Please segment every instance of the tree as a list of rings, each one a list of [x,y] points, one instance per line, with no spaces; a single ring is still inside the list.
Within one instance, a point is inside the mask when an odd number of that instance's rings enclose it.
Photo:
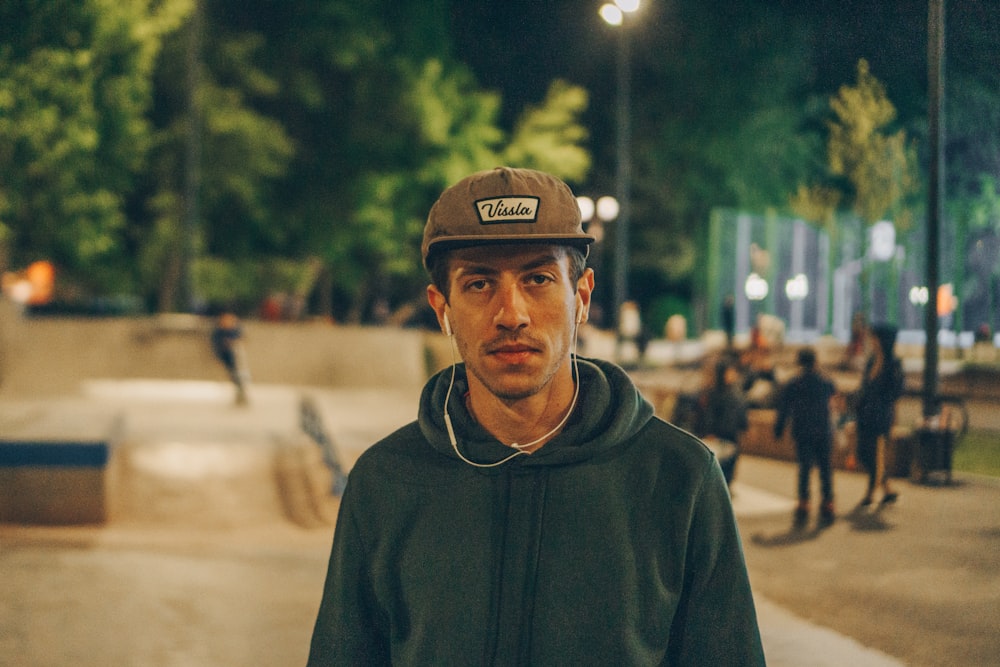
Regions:
[[[829,123],[828,155],[831,174],[844,178],[846,199],[857,216],[868,225],[892,216],[898,228],[907,228],[911,222],[911,213],[907,208],[908,200],[918,189],[916,149],[908,142],[905,130],[890,131],[897,112],[880,81],[871,74],[867,61],[861,58],[857,67],[857,82],[855,86],[843,86],[830,103],[836,118]]]
[[[540,107],[529,111],[522,127],[511,135],[499,126],[500,94],[481,88],[470,70],[453,57],[448,34],[450,3],[445,1],[344,3],[292,0],[249,14],[233,1],[225,14],[236,26],[265,35],[260,61],[268,75],[282,84],[276,95],[255,105],[284,126],[295,148],[286,176],[274,188],[275,227],[281,230],[275,246],[284,257],[314,266],[314,310],[350,321],[368,320],[376,303],[388,301],[392,307],[419,299],[426,279],[420,266],[419,239],[428,209],[442,189],[472,171],[510,160],[536,167],[550,150],[556,150],[561,162],[550,166],[569,178],[586,172],[585,132],[577,121],[587,98],[581,89],[565,84],[556,84]]]
[[[151,101],[151,73],[163,36],[176,29],[191,4],[184,0],[116,2],[112,0],[33,2],[25,0],[5,2],[0,7],[0,179],[0,224],[8,229],[10,262],[21,265],[38,258],[52,259],[63,273],[85,290],[103,292],[129,288],[128,258],[123,242],[126,225],[126,199],[143,167],[152,136],[146,115]]]
[[[708,226],[713,208],[722,207],[757,211],[782,210],[801,173],[811,173],[822,158],[822,145],[809,126],[811,107],[804,101],[810,68],[807,34],[773,3],[736,3],[721,9],[712,3],[683,2],[644,5],[648,13],[634,27],[634,190],[631,290],[644,306],[668,293],[690,302],[700,280],[705,281]],[[597,164],[614,164],[614,154],[604,153]]]
[[[845,221],[836,219],[837,206],[849,206],[854,218],[867,227],[889,218],[897,231],[909,229],[913,220],[912,199],[919,189],[916,149],[908,140],[905,129],[893,129],[896,111],[883,85],[871,72],[867,60],[861,59],[857,65],[857,80],[854,86],[843,85],[829,101],[833,117],[827,123],[828,178],[810,185],[801,184],[790,202],[793,210],[807,220],[824,225],[833,234],[840,234]],[[861,276],[862,311],[868,313],[872,305],[872,287],[880,284],[885,303],[880,306],[880,316],[896,317],[898,300],[895,295],[899,271],[895,263],[879,267],[877,263],[864,264]],[[873,279],[873,273],[886,273],[883,280]]]
[[[284,177],[295,147],[280,121],[259,111],[262,102],[276,96],[281,86],[260,64],[265,35],[232,27],[217,4],[207,4],[190,15],[184,30],[178,32],[166,43],[156,76],[157,105],[152,118],[156,128],[151,164],[140,198],[143,212],[134,223],[145,293],[156,293],[159,311],[179,308],[186,281],[200,303],[252,304],[259,299],[263,274],[279,260],[271,257],[281,254],[283,229],[273,202],[274,187]]]
[[[577,122],[588,105],[588,93],[582,88],[558,79],[553,81],[541,106],[527,108],[516,123],[510,142],[503,151],[503,163],[533,168],[556,174],[569,181],[581,182],[587,177],[591,163],[590,154],[583,145],[589,136],[587,130]]]

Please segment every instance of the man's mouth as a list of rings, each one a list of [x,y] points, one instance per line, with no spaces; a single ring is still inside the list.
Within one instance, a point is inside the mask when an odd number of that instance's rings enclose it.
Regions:
[[[538,348],[522,343],[507,343],[493,346],[488,349],[488,354],[508,363],[519,363],[525,361],[532,355],[538,352]]]

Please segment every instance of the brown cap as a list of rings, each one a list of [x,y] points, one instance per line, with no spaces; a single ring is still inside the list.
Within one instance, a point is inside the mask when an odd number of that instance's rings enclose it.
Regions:
[[[595,238],[583,232],[580,209],[572,192],[564,182],[549,174],[535,170],[498,167],[470,175],[444,191],[431,209],[424,230],[422,253],[425,268],[431,254],[446,249],[491,244],[532,242],[575,245],[585,249]]]

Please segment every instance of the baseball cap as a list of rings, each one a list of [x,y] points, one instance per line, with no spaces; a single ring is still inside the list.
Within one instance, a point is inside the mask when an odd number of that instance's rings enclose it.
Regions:
[[[422,253],[425,268],[431,255],[442,250],[489,244],[516,243],[546,243],[574,245],[585,249],[596,239],[583,231],[580,210],[572,191],[563,181],[545,172],[520,168],[499,167],[472,174],[445,190],[431,209],[424,230]]]

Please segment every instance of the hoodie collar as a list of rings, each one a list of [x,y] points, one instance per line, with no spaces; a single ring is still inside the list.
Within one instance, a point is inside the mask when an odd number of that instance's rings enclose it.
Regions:
[[[653,408],[640,394],[626,373],[619,367],[606,361],[579,358],[579,373],[582,384],[576,408],[561,432],[533,454],[515,457],[510,463],[523,466],[546,465],[560,465],[582,461],[622,445],[653,417]],[[448,410],[460,451],[468,459],[481,463],[492,463],[508,457],[513,450],[490,434],[473,419],[466,408],[463,397],[468,388],[464,363],[455,368],[455,384],[452,390]],[[453,369],[448,367],[431,378],[425,386],[421,397],[418,421],[422,432],[434,449],[451,458],[457,459],[444,423],[443,409]],[[503,469],[506,465],[484,470]]]

